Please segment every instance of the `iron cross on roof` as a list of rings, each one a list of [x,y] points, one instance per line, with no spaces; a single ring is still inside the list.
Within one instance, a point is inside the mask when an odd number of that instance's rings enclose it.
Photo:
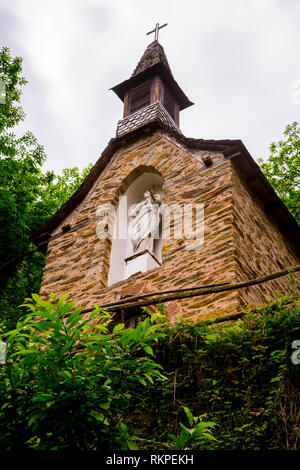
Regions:
[[[168,23],[163,24],[165,25],[159,26],[159,23],[157,23],[154,29],[151,31],[145,34],[148,35],[154,33],[155,33],[155,40],[159,40],[158,39],[159,30],[168,25],[166,24]]]

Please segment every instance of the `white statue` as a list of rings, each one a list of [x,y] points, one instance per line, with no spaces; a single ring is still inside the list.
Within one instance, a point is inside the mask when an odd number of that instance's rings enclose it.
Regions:
[[[143,200],[129,209],[129,216],[133,217],[128,226],[128,234],[132,242],[134,252],[147,250],[151,252],[153,251],[153,239],[157,236],[157,232],[159,228],[162,200],[161,195],[150,190],[147,190],[144,194]]]

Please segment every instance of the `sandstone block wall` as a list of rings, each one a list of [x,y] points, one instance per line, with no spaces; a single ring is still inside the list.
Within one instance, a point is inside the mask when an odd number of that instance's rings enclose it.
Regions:
[[[250,190],[238,167],[238,161],[233,166],[232,174],[233,196],[233,219],[236,271],[236,278],[241,281],[266,275],[270,273],[283,270],[300,263],[300,257],[296,250],[287,237],[282,234],[275,219],[268,215],[261,200],[255,196],[255,192]],[[287,294],[290,290],[289,276],[285,276],[260,285],[242,289],[238,291],[241,306],[248,304],[261,304],[280,295],[280,292]],[[296,283],[300,286],[300,276],[298,272],[295,276]]]
[[[41,295],[46,297],[50,291],[59,296],[67,293],[79,306],[90,307],[113,301],[119,296],[124,297],[128,295],[225,282],[234,282],[264,274],[295,264],[296,255],[292,248],[285,245],[285,241],[278,232],[275,224],[269,222],[259,201],[254,201],[233,164],[219,152],[191,151],[160,130],[150,137],[141,139],[117,151],[84,200],[52,234],[53,239],[49,242],[41,290]],[[179,203],[204,204],[205,227],[204,232],[204,246],[199,250],[185,250],[185,240],[164,240],[162,250],[162,266],[130,278],[108,287],[107,282],[110,258],[111,240],[100,240],[95,232],[99,219],[95,213],[100,204],[111,203],[117,206],[118,198],[145,168],[158,170],[164,180],[164,200],[166,204]],[[267,297],[274,297],[274,287],[287,288],[287,280],[281,280],[250,290],[234,291],[166,303],[169,318],[174,321],[180,314],[190,319],[200,319],[238,311],[244,303],[263,303]],[[212,166],[206,168],[200,157],[209,156],[213,162]],[[63,233],[62,227],[68,223],[72,229]],[[271,246],[275,246],[274,253],[270,254]]]
[[[60,226],[53,234],[55,239],[49,242],[41,291],[45,297],[50,291],[60,295],[67,293],[82,306],[87,307],[114,300],[116,294],[126,295],[136,292],[159,291],[176,288],[235,281],[235,271],[232,220],[232,199],[231,162],[225,161],[221,153],[209,154],[216,165],[206,169],[200,158],[208,153],[199,151],[196,155],[157,132],[153,137],[141,140],[132,145],[117,152],[86,198],[61,225],[70,224],[73,231],[63,233]],[[165,204],[204,203],[205,219],[204,247],[199,250],[184,250],[185,240],[164,240],[162,250],[162,267],[120,282],[107,288],[107,279],[109,268],[111,240],[99,240],[96,233],[97,220],[96,213],[97,205],[109,202],[116,205],[120,194],[125,191],[135,175],[139,174],[138,168],[155,168],[164,178],[164,200]],[[182,314],[190,318],[205,316],[222,309],[227,312],[234,311],[238,303],[236,291],[170,303],[167,307],[170,317],[174,319]]]

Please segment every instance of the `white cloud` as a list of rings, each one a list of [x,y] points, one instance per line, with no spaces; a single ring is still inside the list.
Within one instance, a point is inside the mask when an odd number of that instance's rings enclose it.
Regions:
[[[61,169],[66,166],[84,166],[97,158],[115,132],[117,120],[122,117],[122,104],[109,88],[129,77],[151,38],[145,34],[158,22],[168,22],[168,27],[160,32],[160,41],[164,47],[176,79],[195,105],[181,114],[182,130],[186,135],[198,138],[241,138],[255,157],[266,154],[270,142],[279,138],[286,124],[299,118],[300,105],[293,104],[291,87],[293,82],[300,78],[298,45],[300,41],[299,23],[300,3],[280,0],[186,0],[151,0],[51,0],[11,0],[9,4],[0,0],[0,8],[4,13],[0,18],[0,28],[3,32],[2,43],[12,48],[12,53],[24,56],[24,71],[29,81],[24,93],[24,107],[28,117],[24,126],[31,129],[45,146],[48,154],[47,168]],[[9,27],[1,27],[3,21],[11,22]]]

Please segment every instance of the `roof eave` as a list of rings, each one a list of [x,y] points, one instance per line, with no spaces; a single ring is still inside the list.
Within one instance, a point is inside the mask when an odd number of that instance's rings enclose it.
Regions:
[[[142,72],[130,78],[111,88],[123,102],[125,92],[138,85],[144,81],[158,75],[162,78],[172,91],[179,104],[180,110],[186,109],[194,104],[194,103],[190,101],[176,81],[174,79],[164,64],[160,62],[153,65]]]

